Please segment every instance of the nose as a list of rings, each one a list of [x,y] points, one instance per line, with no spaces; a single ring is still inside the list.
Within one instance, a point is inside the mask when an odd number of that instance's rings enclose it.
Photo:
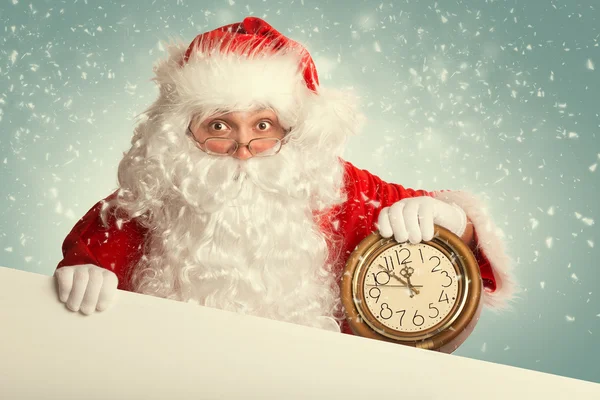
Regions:
[[[239,124],[242,125],[238,127],[237,135],[236,139],[238,143],[238,147],[236,151],[232,156],[237,159],[242,160],[246,160],[252,157],[252,154],[249,150],[248,145],[249,141],[253,138],[252,127],[248,126],[245,124]],[[246,144],[240,144],[244,142]]]
[[[243,145],[238,147],[237,151],[233,154],[233,157],[240,160],[246,160],[252,157],[252,155],[247,146],[248,145]]]

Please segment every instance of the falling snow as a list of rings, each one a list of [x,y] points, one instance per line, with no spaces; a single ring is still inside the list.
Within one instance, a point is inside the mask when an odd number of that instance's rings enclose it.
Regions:
[[[15,63],[17,59],[18,53],[17,51],[13,50],[11,53],[9,58],[11,62],[11,64],[13,64]]]
[[[532,230],[537,228],[538,224],[539,226],[539,222],[538,220],[534,218],[530,218],[529,221],[530,221],[530,225]]]
[[[586,225],[590,226],[594,225],[594,220],[591,218],[587,217],[583,217],[581,213],[575,212],[575,214],[576,218],[580,220]]]
[[[61,3],[9,1],[0,16],[4,26],[0,66],[0,163],[2,190],[0,220],[0,265],[34,269],[49,275],[60,258],[62,241],[73,225],[96,201],[115,190],[117,166],[123,152],[130,146],[133,129],[141,113],[156,99],[157,90],[151,73],[155,62],[167,55],[166,43],[176,36],[187,42],[202,30],[234,22],[242,15],[262,16],[287,35],[308,44],[317,65],[320,81],[325,87],[352,86],[358,93],[367,119],[360,136],[349,138],[345,157],[359,167],[368,169],[381,179],[428,190],[463,189],[480,195],[504,242],[525,295],[514,303],[517,313],[488,317],[489,329],[481,329],[469,356],[497,360],[502,349],[525,347],[519,336],[512,335],[515,323],[526,338],[539,333],[539,313],[564,344],[597,331],[600,303],[597,288],[599,220],[598,183],[600,116],[597,105],[599,78],[595,70],[599,44],[597,9],[570,2],[552,2],[536,11],[499,1],[370,3],[350,0],[341,13],[334,7],[301,0],[284,3],[269,1],[156,1],[146,8],[119,1],[96,4],[86,0]],[[569,369],[545,360],[542,350],[531,350],[530,358],[546,371],[568,375]],[[566,344],[560,356],[600,359],[600,347],[585,354]],[[372,213],[386,201],[366,199],[365,213]],[[502,356],[508,362],[521,363],[514,351]],[[558,326],[575,320],[576,314],[578,321],[563,332]],[[340,219],[333,222],[336,229],[343,226]],[[491,226],[483,224],[476,227],[484,231]]]

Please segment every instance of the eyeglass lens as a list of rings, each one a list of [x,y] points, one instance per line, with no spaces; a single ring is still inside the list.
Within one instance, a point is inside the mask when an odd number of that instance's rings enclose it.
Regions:
[[[255,139],[250,142],[248,146],[250,152],[256,156],[262,156],[271,155],[277,153],[281,146],[280,141],[274,138],[261,138],[259,139]],[[237,142],[231,139],[219,138],[212,138],[205,141],[206,150],[214,153],[231,155],[237,150]]]

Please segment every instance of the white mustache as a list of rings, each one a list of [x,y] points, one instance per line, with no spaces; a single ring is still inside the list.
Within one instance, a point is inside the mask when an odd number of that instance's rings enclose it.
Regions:
[[[266,160],[247,160],[245,164],[241,164],[236,172],[234,179],[243,183],[246,182],[253,185],[263,191],[271,193],[281,193],[282,188],[270,186],[266,183],[270,179],[272,179],[271,175],[272,171],[266,164]]]
[[[306,200],[306,194],[301,181],[301,169],[292,167],[297,161],[297,157],[293,152],[290,156],[283,152],[270,157],[241,160],[232,157],[228,158],[220,158],[202,157],[187,176],[179,186],[188,203],[201,209],[205,212],[213,212],[232,201],[251,201],[254,192],[259,191],[266,194],[289,196],[297,200]],[[195,173],[199,175],[195,179]]]

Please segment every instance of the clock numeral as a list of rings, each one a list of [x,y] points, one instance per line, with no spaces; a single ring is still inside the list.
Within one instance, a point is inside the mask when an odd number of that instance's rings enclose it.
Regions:
[[[399,310],[401,311],[396,311],[396,313],[402,313],[400,317],[400,326],[402,326],[402,320],[405,314],[406,310]]]
[[[376,286],[382,285],[386,285],[390,280],[391,279],[389,273],[385,271],[379,271],[381,272],[373,273],[372,273],[375,283]],[[382,278],[386,280],[384,281],[380,281],[380,277],[382,273],[386,278]]]
[[[411,254],[410,250],[407,248],[402,248],[398,251],[399,250],[395,250],[396,255],[398,263],[402,265],[403,265],[413,262],[411,261],[407,261]],[[404,251],[405,251],[409,254],[401,261],[400,258],[400,254],[398,254]]]
[[[419,249],[419,251],[421,259],[421,263],[424,264],[424,259],[422,249]]]
[[[389,319],[393,316],[393,312],[389,307],[387,303],[382,303],[380,311],[380,317],[387,320],[388,319]],[[386,316],[384,316],[384,311],[385,313]]]
[[[420,326],[424,324],[425,320],[425,318],[421,315],[418,314],[418,310],[416,310],[412,321],[415,326]],[[418,317],[420,322],[421,323],[417,323],[416,321]]]
[[[439,298],[438,302],[444,302],[449,303],[448,295],[444,293],[444,290],[442,290],[442,291]],[[442,300],[442,295],[443,295],[445,294],[444,298]]]
[[[433,259],[437,259],[437,263],[433,268],[431,271],[433,273],[441,271],[441,269],[437,268],[440,266],[441,262],[440,258],[436,256],[431,256],[429,260],[431,261]]]
[[[452,285],[453,281],[451,277],[448,274],[448,272],[444,271],[441,272],[446,275],[446,276],[450,281],[451,282],[447,285],[441,285],[446,288]]]
[[[393,272],[394,268],[392,256],[385,256],[384,259],[385,259],[386,269],[389,271]]]
[[[432,303],[429,304],[429,309],[431,310],[435,310],[436,312],[437,313],[433,316],[430,315],[429,317],[431,318],[435,318],[439,316],[439,309],[432,305],[434,304]]]
[[[380,299],[381,291],[378,287],[371,287],[368,293],[370,297],[376,299],[376,303],[378,303],[379,297]],[[373,291],[377,291],[376,296],[374,294],[373,296]]]

